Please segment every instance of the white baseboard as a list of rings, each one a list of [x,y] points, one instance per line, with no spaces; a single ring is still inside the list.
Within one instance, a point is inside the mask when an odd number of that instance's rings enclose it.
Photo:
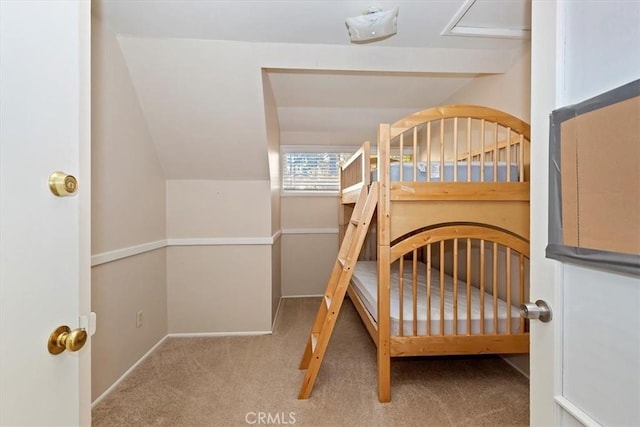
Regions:
[[[507,358],[501,355],[501,358],[508,364],[521,374],[528,379],[530,379],[530,378],[529,374],[524,371],[519,367]]]
[[[339,231],[338,228],[301,228],[297,229],[283,229],[281,233],[285,235],[296,234],[338,234]]]
[[[273,331],[275,330],[275,326],[277,321],[281,306],[283,297],[280,297],[273,320],[271,330]]]
[[[164,336],[136,362],[126,371],[106,390],[97,398],[92,402],[92,408],[97,404],[115,389],[133,370],[149,356],[166,340],[167,336]]]
[[[587,427],[601,427],[601,424],[600,424],[588,414],[563,396],[556,395],[553,400],[560,406],[571,416],[578,421],[583,425]]]
[[[311,295],[290,295],[282,296],[281,299],[288,298],[319,298],[323,297],[323,294],[315,294]]]
[[[182,338],[205,337],[215,337],[238,336],[251,336],[268,335],[272,333],[272,331],[242,331],[238,332],[216,332],[194,333],[169,333],[166,337],[175,338]]]

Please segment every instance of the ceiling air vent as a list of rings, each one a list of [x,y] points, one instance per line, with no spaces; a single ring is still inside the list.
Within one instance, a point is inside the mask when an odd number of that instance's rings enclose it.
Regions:
[[[456,13],[441,33],[441,35],[500,38],[528,39],[530,35],[531,11],[531,0],[467,0]]]

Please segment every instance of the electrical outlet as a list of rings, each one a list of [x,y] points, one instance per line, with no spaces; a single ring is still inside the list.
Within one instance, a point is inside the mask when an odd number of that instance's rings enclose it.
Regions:
[[[138,311],[136,315],[136,327],[139,328],[142,326],[143,322],[143,313],[142,311]]]

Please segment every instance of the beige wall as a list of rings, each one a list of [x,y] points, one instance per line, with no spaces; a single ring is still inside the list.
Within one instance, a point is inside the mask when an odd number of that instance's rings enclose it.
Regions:
[[[261,332],[270,331],[273,306],[272,271],[271,194],[269,181],[219,181],[197,180],[168,180],[167,185],[167,232],[170,246],[167,253],[167,288],[169,333],[210,333]]]
[[[281,241],[280,237],[281,227],[280,164],[280,131],[277,106],[273,93],[268,73],[263,68],[262,72],[265,119],[267,132],[271,195],[271,232],[276,238],[272,250],[271,265],[272,313],[272,323],[275,318],[282,293],[281,276]]]
[[[520,57],[516,59],[507,73],[477,77],[445,101],[443,104],[473,104],[487,106],[507,112],[527,122],[530,118],[531,54],[529,46]]]
[[[284,234],[282,241],[282,296],[317,296],[323,294],[336,259],[338,247],[338,233],[324,234],[317,234],[307,233],[305,234]]]
[[[282,228],[285,230],[298,229],[337,229],[338,225],[338,197],[337,196],[288,196],[282,198]]]
[[[165,239],[165,181],[134,90],[115,35],[94,18],[92,28],[92,256]],[[167,327],[166,302],[166,256],[164,248],[102,264],[92,267],[92,310],[97,313],[98,325],[96,334],[92,338],[92,399],[98,397],[138,360],[166,335]],[[139,310],[143,312],[143,326],[136,328],[136,314]]]
[[[222,246],[183,246],[169,247],[167,253],[168,264],[167,271],[168,329],[170,333],[188,333],[267,332],[271,330],[271,245],[226,245]]]
[[[334,264],[338,249],[338,200],[336,196],[324,197],[282,197],[282,296],[322,295]]]
[[[280,203],[280,131],[277,106],[273,93],[268,73],[264,69],[262,72],[263,90],[266,132],[268,143],[268,153],[270,177],[271,197],[271,228],[272,234],[280,231],[281,226]]]
[[[92,37],[92,244],[92,254],[101,253],[165,238],[165,198],[164,175],[146,126],[145,119],[141,110],[115,35],[94,18]]]
[[[269,181],[220,181],[198,180],[170,180],[166,182],[167,190],[167,238],[196,238],[247,237],[251,238],[271,236],[271,197]]]
[[[167,334],[166,249],[160,249],[93,267],[92,272],[92,310],[97,313],[97,331],[92,340],[92,398],[97,398],[158,342]],[[143,312],[143,322],[141,327],[136,328],[136,314],[139,310]]]
[[[93,310],[98,314],[99,328],[93,339],[93,399],[98,397],[151,348],[168,333],[251,332],[269,332],[280,295],[280,242],[265,244],[279,229],[280,220],[279,199],[278,174],[273,181],[248,181],[166,180],[149,133],[116,36],[98,21],[93,22],[93,91],[92,95],[93,159],[92,252],[93,256],[168,239],[188,239],[188,245],[199,239],[231,239],[231,244],[206,242],[195,246],[173,246],[97,265],[92,270],[92,288]],[[276,137],[268,152],[273,163],[278,165],[278,139],[277,116],[271,115],[268,134]],[[137,311],[143,311],[143,326],[136,328]],[[247,240],[234,245],[238,238]],[[170,241],[169,245],[185,243]]]
[[[247,42],[163,37],[149,38],[132,35],[120,35],[119,39],[135,84],[155,144],[169,179],[255,180],[270,179],[269,165],[265,150],[267,143],[264,121],[263,69],[400,72],[477,74],[502,72],[511,60],[510,56],[491,49],[462,49],[398,48],[369,45],[365,46],[327,45],[291,43]],[[308,106],[314,116],[324,117],[332,126],[328,137],[344,140],[344,132],[334,133],[339,125],[345,130],[353,129],[353,123],[371,123],[374,137],[378,119],[403,117],[406,105],[384,105],[376,98],[369,109],[357,102],[349,105],[356,108],[325,108],[321,105]],[[289,111],[297,124],[288,129],[304,131],[305,127],[304,117],[311,112]],[[279,106],[287,110],[292,106],[285,101]],[[357,144],[363,140],[361,136],[354,139]]]

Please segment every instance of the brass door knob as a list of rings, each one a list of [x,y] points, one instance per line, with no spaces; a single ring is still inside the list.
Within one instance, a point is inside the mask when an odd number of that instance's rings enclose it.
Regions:
[[[80,328],[72,330],[67,326],[59,326],[50,336],[48,342],[48,349],[50,353],[56,355],[61,353],[66,350],[73,352],[80,350],[86,342],[87,338],[87,333],[84,328]]]
[[[72,175],[59,171],[57,171],[52,173],[49,177],[49,187],[51,192],[55,195],[59,197],[69,196],[74,194],[77,191],[78,185],[77,179]]]

